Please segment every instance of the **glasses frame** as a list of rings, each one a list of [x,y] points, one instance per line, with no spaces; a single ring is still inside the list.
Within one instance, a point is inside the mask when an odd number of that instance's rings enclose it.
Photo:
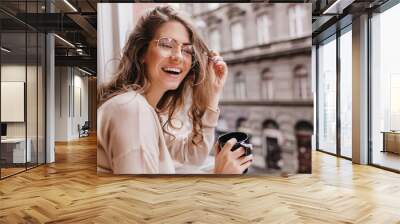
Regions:
[[[190,58],[193,63],[195,56],[195,52],[192,44],[191,43],[189,44],[185,43],[181,43],[175,39],[174,38],[166,37],[160,37],[160,38],[156,40],[152,40],[157,43],[157,47],[160,48],[162,48],[159,45],[160,40],[165,39],[169,39],[171,42],[171,40],[176,42],[178,47],[178,51],[179,49],[184,59],[185,57],[186,56],[183,56],[187,54],[188,53],[183,51],[183,46],[185,46],[186,44],[186,46],[190,45],[191,46],[193,51]],[[175,48],[174,50],[176,50]]]

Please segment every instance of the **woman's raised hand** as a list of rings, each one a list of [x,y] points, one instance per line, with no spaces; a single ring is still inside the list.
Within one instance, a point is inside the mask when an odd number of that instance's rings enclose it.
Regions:
[[[239,148],[232,152],[231,149],[237,141],[233,138],[228,141],[221,150],[218,142],[215,146],[216,154],[215,158],[215,162],[214,173],[217,174],[242,174],[245,169],[249,168],[252,162],[252,158],[253,158],[252,154],[242,157],[246,150],[242,147]]]
[[[212,83],[212,93],[210,94],[212,98],[211,102],[211,106],[215,108],[219,107],[218,106],[219,99],[222,93],[223,87],[225,84],[227,77],[228,73],[228,69],[227,65],[219,54],[218,52],[211,51],[209,55],[210,60],[209,61],[209,65],[211,68],[211,72],[210,76]]]

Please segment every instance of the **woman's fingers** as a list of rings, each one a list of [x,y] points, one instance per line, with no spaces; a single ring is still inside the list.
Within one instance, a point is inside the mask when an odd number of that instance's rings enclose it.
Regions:
[[[243,173],[244,171],[245,170],[251,166],[252,160],[250,160],[245,163],[240,165],[241,172]]]
[[[214,66],[215,66],[216,74],[218,74],[221,78],[225,73],[224,71],[227,66],[225,62],[221,61],[217,61]]]
[[[232,147],[236,144],[237,140],[234,138],[232,138],[227,141],[222,149],[222,153],[227,153],[231,151]]]
[[[221,55],[217,52],[211,51],[209,55],[210,61],[214,63],[214,65],[219,66],[224,64],[224,61],[222,56],[219,56]]]
[[[220,55],[218,54],[220,53],[213,50],[210,50],[209,55],[211,57]]]
[[[217,142],[214,146],[214,150],[215,150],[217,156],[220,152],[221,150],[221,149],[218,143]]]
[[[250,161],[252,161],[253,157],[251,153],[250,155],[242,157],[241,159],[240,157],[240,164],[242,165]]]
[[[220,63],[224,61],[222,56],[216,55],[212,57],[211,60],[216,64]]]
[[[218,146],[218,142],[215,146],[216,151],[218,152],[215,157],[215,166],[214,171],[215,173],[240,174],[251,165],[253,157],[252,155],[244,156],[243,155],[245,152],[245,148],[241,147],[235,150],[236,151],[231,151],[233,146],[237,143],[237,139],[233,138],[227,141],[222,149]]]
[[[227,65],[224,61],[223,57],[221,56],[220,56],[219,52],[211,51],[210,51],[208,55],[209,57],[209,62],[213,69],[215,73],[218,83],[224,83],[226,78],[227,70],[228,70]]]
[[[239,148],[232,152],[234,158],[240,158],[244,153],[245,155],[245,149],[242,147]]]

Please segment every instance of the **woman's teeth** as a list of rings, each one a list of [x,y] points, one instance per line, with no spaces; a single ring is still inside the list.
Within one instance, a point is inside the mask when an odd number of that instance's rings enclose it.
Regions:
[[[177,68],[172,68],[166,67],[168,68],[162,68],[163,71],[171,74],[177,75],[181,73],[181,70]]]

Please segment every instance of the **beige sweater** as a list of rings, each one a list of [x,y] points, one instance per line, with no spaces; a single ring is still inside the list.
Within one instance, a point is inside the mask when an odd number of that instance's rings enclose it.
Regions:
[[[207,109],[202,119],[204,140],[196,146],[192,145],[190,133],[183,135],[176,135],[175,139],[163,132],[159,119],[155,111],[143,96],[133,91],[130,91],[114,97],[104,103],[97,111],[98,121],[97,130],[97,159],[98,171],[103,172],[110,172],[116,174],[171,174],[175,173],[174,160],[182,164],[201,165],[211,150],[214,140],[214,128],[216,127],[219,114],[219,111]]]

